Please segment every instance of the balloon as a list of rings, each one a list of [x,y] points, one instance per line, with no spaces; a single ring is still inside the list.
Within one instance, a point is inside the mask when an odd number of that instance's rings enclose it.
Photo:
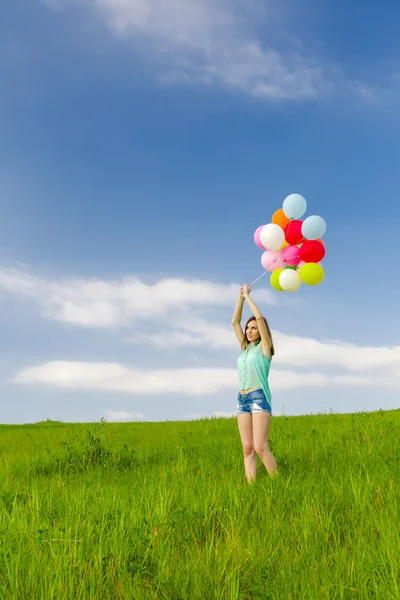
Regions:
[[[313,215],[305,219],[302,225],[302,233],[304,238],[311,240],[316,240],[322,237],[326,231],[326,224],[323,218],[319,216]]]
[[[285,239],[285,235],[283,230],[280,226],[276,224],[270,223],[263,227],[260,233],[260,240],[264,247],[268,250],[279,250],[281,247]]]
[[[280,274],[279,279],[279,283],[283,290],[289,292],[293,292],[299,289],[301,285],[301,281],[300,276],[298,272],[292,269],[284,269]]]
[[[283,205],[283,211],[286,216],[291,219],[300,219],[305,213],[307,208],[307,204],[305,199],[301,195],[297,194],[291,194],[284,200]]]
[[[319,264],[310,262],[311,263],[306,263],[300,268],[299,273],[301,279],[305,284],[313,286],[313,285],[317,285],[323,281],[324,277],[324,271],[323,267]]]
[[[307,264],[309,264],[301,260],[298,264],[297,266],[299,270],[303,265]]]
[[[283,289],[280,284],[279,281],[280,274],[285,270],[281,268],[272,273],[271,277],[270,278],[270,283],[273,288],[278,291],[283,291]]]
[[[302,228],[302,221],[298,220],[293,220],[286,226],[284,231],[285,235],[285,238],[288,243],[292,245],[296,245],[300,243],[303,239]]]
[[[290,220],[284,213],[283,208],[276,210],[272,217],[272,223],[279,225],[283,230],[286,226],[290,221]]]
[[[260,240],[260,235],[262,228],[263,230],[264,225],[260,226],[259,226],[254,233],[254,241],[257,246],[262,249],[265,250],[265,249]]]
[[[289,244],[285,239],[285,241],[281,247],[280,250],[282,250],[288,246],[294,244]],[[300,244],[295,245],[299,248],[302,245]]]
[[[263,254],[261,258],[261,263],[265,270],[268,271],[273,272],[278,269],[283,268],[284,264],[283,264],[280,250],[276,251],[267,250]]]
[[[307,263],[317,263],[321,261],[324,257],[326,252],[323,244],[315,240],[306,240],[303,244],[299,250],[300,261],[301,260]]]
[[[296,246],[290,245],[285,248],[284,249],[281,254],[282,258],[282,262],[286,264],[288,266],[293,266],[297,265],[300,261],[299,252],[299,248]]]

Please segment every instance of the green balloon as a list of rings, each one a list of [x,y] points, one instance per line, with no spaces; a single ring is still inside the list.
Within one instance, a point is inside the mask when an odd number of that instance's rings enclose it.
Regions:
[[[270,279],[270,283],[273,288],[278,291],[284,291],[279,282],[279,277],[281,273],[281,272],[285,269],[282,268],[278,269],[272,273]]]
[[[307,263],[302,265],[299,271],[300,277],[303,283],[311,286],[320,284],[324,278],[324,269],[320,264],[316,263]]]

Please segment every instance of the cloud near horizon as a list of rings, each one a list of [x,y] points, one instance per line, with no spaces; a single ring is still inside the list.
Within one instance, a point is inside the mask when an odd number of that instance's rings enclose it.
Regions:
[[[237,353],[238,345],[230,325],[230,321],[239,286],[232,284],[224,285],[202,280],[166,279],[150,284],[132,276],[112,281],[78,278],[60,279],[37,277],[27,272],[14,269],[0,269],[0,292],[39,310],[43,317],[80,328],[116,329],[124,327],[130,332],[122,341],[135,344],[143,342],[144,336],[139,325],[146,321],[146,341],[157,348],[202,348],[208,352],[223,349]],[[276,353],[270,379],[275,391],[295,387],[351,386],[363,388],[367,386],[398,389],[400,380],[400,347],[365,347],[338,341],[320,340],[287,334],[272,329]],[[116,363],[82,362],[58,360],[51,360],[42,364],[21,369],[14,378],[15,383],[52,385],[59,387],[155,394],[161,391],[188,394],[210,394],[237,387],[237,370],[220,368],[193,369],[189,367],[168,370],[143,371],[139,365],[126,366]],[[273,304],[275,300],[270,292],[263,290],[263,300]]]
[[[310,338],[283,333],[272,328],[272,334],[276,353],[274,359],[274,364],[281,365],[290,365],[298,367],[321,366],[334,366],[353,371],[370,371],[375,369],[394,368],[400,364],[400,346],[388,347],[361,346],[345,342],[328,340],[322,341]],[[159,348],[178,347],[194,347],[225,348],[237,349],[238,344],[231,328],[218,322],[194,317],[184,318],[170,321],[171,329],[161,329],[155,333],[143,334],[138,332],[128,340],[134,343],[141,343],[144,339]]]
[[[156,371],[131,368],[117,363],[99,363],[64,361],[52,361],[44,364],[23,369],[16,375],[14,382],[20,384],[41,385],[80,390],[112,391],[137,395],[168,394],[179,393],[183,395],[194,395],[215,394],[227,391],[232,392],[238,388],[238,377],[236,369],[210,368],[190,368],[163,370]],[[400,389],[400,379],[394,371],[389,377],[381,374],[362,376],[352,374],[338,375],[330,375],[319,373],[272,369],[270,376],[272,392],[296,388],[322,388],[328,385],[336,387],[376,387],[386,389]]]

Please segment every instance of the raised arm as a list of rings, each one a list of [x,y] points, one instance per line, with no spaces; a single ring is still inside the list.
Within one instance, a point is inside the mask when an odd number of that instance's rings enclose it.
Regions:
[[[232,319],[232,325],[235,332],[237,338],[242,349],[244,345],[245,339],[245,335],[242,328],[241,323],[244,302],[245,300],[243,293],[243,286],[240,290],[240,293],[235,309]]]
[[[259,309],[255,303],[250,297],[251,287],[248,285],[243,287],[243,294],[249,306],[252,313],[256,319],[259,332],[260,332],[262,348],[264,354],[267,358],[271,358],[271,349],[272,343],[266,327],[264,319]]]

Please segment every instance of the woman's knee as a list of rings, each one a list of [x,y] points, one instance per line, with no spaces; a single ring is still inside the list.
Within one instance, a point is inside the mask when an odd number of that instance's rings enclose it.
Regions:
[[[255,450],[253,445],[248,443],[244,444],[243,445],[243,452],[245,457],[251,456],[255,454]]]
[[[255,449],[254,449],[256,454],[261,457],[265,456],[269,451],[268,444],[265,444],[265,443],[261,445],[256,445]]]

